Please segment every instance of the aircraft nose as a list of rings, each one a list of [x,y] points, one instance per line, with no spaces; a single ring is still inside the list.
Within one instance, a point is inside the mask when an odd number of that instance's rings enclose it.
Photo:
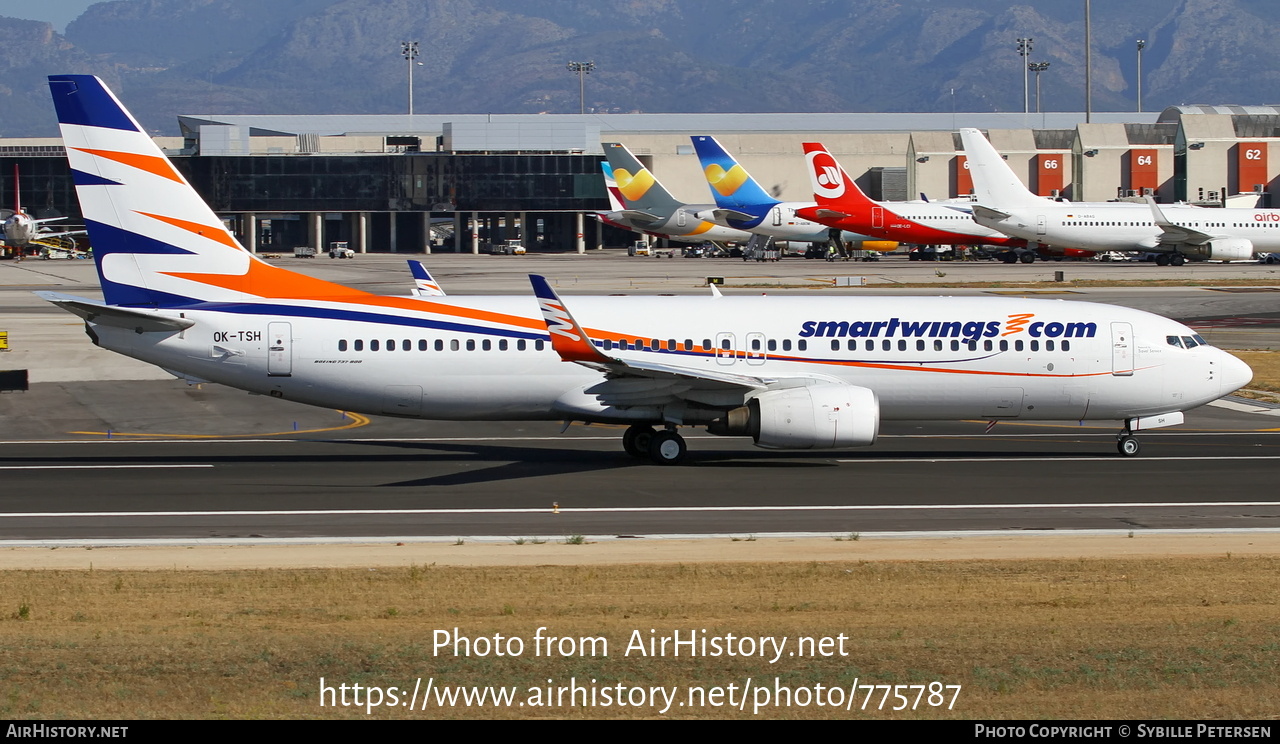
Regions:
[[[1221,382],[1221,395],[1225,396],[1247,385],[1253,379],[1253,371],[1245,362],[1230,354],[1224,352],[1219,363],[1219,378]]]

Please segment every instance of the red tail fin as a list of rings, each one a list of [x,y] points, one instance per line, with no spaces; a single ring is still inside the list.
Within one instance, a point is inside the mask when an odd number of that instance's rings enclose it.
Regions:
[[[804,143],[803,147],[810,167],[810,175],[816,202],[819,207],[827,208],[855,216],[865,216],[869,214],[872,207],[881,206],[866,196],[821,143]]]

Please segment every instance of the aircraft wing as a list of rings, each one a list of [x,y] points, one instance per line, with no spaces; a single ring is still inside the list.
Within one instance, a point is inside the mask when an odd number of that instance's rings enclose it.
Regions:
[[[529,275],[550,335],[553,349],[558,353],[563,361],[573,362],[604,373],[610,378],[608,382],[625,379],[650,381],[667,384],[635,386],[634,394],[648,398],[656,394],[677,396],[691,390],[734,390],[744,392],[765,389],[779,381],[774,378],[735,374],[726,372],[689,368],[668,364],[622,360],[605,354],[596,347],[543,276]]]
[[[195,325],[195,321],[184,318],[165,316],[152,312],[107,305],[95,300],[66,295],[54,292],[35,292],[36,295],[87,321],[109,326],[133,329],[139,332],[169,332],[180,331]]]
[[[1152,211],[1154,222],[1162,231],[1158,239],[1159,243],[1178,243],[1194,245],[1202,245],[1211,241],[1215,236],[1195,229],[1175,224],[1168,220],[1152,197],[1148,195],[1147,200]]]

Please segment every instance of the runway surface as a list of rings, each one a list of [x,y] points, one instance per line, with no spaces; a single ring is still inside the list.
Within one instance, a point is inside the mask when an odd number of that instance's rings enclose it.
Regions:
[[[893,425],[875,447],[840,452],[782,453],[757,450],[746,440],[691,436],[688,465],[661,467],[622,454],[619,428],[574,426],[562,436],[555,425],[432,424],[416,426],[418,437],[402,432],[411,422],[372,422],[353,438],[189,439],[140,440],[115,433],[111,440],[0,443],[0,540],[172,539],[215,540],[361,536],[385,538],[502,536],[557,539],[576,534],[601,536],[991,530],[1279,528],[1280,504],[1273,487],[1280,460],[1280,419],[1212,409],[1190,416],[1187,430],[1145,433],[1142,458],[1121,458],[1115,454],[1113,430],[1005,423],[987,435],[981,422]],[[1256,431],[1258,417],[1274,430]]]

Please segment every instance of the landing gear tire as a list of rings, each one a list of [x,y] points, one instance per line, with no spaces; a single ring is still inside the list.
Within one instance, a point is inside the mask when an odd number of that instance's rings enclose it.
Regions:
[[[1183,266],[1186,260],[1184,256],[1180,254],[1174,254],[1170,257],[1169,264],[1175,267]]]
[[[687,448],[684,439],[676,431],[664,430],[655,432],[650,439],[649,446],[649,455],[654,463],[662,465],[672,465],[677,464],[683,460],[687,452]]]
[[[638,424],[628,427],[623,436],[623,447],[626,452],[633,457],[642,458],[650,456],[650,442],[656,432],[651,426]]]
[[[1000,256],[1001,262],[1007,264],[1013,264],[1017,262],[1018,258],[1017,254],[1010,252],[1006,252]]]
[[[1026,252],[1019,256],[1019,262],[1026,264],[1030,264],[1035,262],[1036,258],[1035,254],[1030,252]]]
[[[1134,457],[1138,455],[1140,451],[1140,443],[1136,438],[1130,435],[1121,435],[1117,441],[1117,449],[1120,455],[1126,457]]]
[[[1168,266],[1170,263],[1170,256],[1166,254],[1161,254],[1156,257],[1156,262],[1158,266]]]

